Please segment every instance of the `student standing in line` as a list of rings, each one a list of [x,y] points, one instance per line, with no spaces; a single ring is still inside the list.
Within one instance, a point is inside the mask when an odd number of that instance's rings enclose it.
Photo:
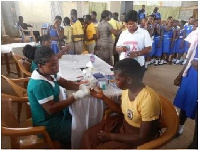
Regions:
[[[97,13],[94,11],[92,11],[91,14],[92,21],[96,29],[97,27],[99,22],[98,21],[96,18],[97,17]]]
[[[179,24],[180,28],[178,31],[178,35],[176,36],[178,36],[177,43],[177,57],[176,64],[179,64],[183,62],[181,59],[182,55],[183,57],[185,44],[184,38],[185,40],[186,35],[184,27],[185,21],[181,20]]]
[[[84,33],[81,23],[77,18],[77,10],[73,9],[72,9],[70,13],[71,14],[72,28],[72,39],[73,45],[72,49],[74,50],[74,54],[76,54],[80,55],[82,53],[83,49],[83,43]]]
[[[96,32],[95,27],[93,23],[90,15],[86,15],[85,18],[85,24],[87,24],[87,26],[85,30],[85,35],[84,40],[86,43],[87,50],[88,50],[90,54],[94,54],[94,48],[96,44]]]
[[[146,17],[145,14],[145,5],[142,5],[142,9],[140,10],[138,10],[139,19],[141,20],[142,19]]]
[[[59,42],[62,42],[64,38],[64,29],[60,26],[62,21],[62,20],[61,16],[56,16],[54,21],[54,25],[50,25],[48,28],[47,35],[49,35],[51,39],[51,47],[55,54],[59,53],[60,49],[59,48]]]

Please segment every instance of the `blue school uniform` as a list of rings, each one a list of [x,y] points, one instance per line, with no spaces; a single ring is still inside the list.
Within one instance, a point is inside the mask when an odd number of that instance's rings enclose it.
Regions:
[[[183,34],[185,30],[183,29],[179,31],[179,36],[177,40],[177,53],[179,54],[183,54],[184,52],[185,42],[183,38]],[[181,49],[181,45],[182,41],[184,42],[183,46]]]
[[[152,47],[151,51],[148,55],[152,57],[153,55],[154,57],[155,51],[155,34],[153,34],[152,37]],[[153,27],[151,24],[150,26],[151,30]]]
[[[158,12],[154,13],[151,14],[155,16],[155,18],[160,19],[161,19],[161,14]]]
[[[141,10],[138,10],[138,15],[140,19],[146,18],[145,17],[145,11]]]
[[[184,25],[184,27],[186,34],[186,38],[192,31],[194,26],[192,25]],[[187,52],[189,48],[189,42],[185,41],[185,46],[184,50],[187,54]]]
[[[160,43],[159,43],[161,38],[161,34],[160,36],[156,31],[155,36],[155,56],[160,57],[162,54],[162,45],[163,41],[162,40],[160,47],[157,46],[160,44]],[[157,25],[159,26],[159,30],[162,30],[162,26],[161,25]]]
[[[170,52],[169,55],[170,55],[177,52],[176,48],[177,50],[177,40],[176,37],[173,45],[171,49],[170,48]],[[173,33],[175,30],[175,34],[177,34],[178,30],[178,28],[177,27],[173,27],[172,30],[172,36],[173,38]]]
[[[53,50],[55,54],[59,53],[58,41],[54,40],[52,40],[51,45],[51,49]],[[56,29],[54,29],[52,25],[50,26],[49,27],[49,31],[50,31],[49,35],[50,37],[53,36],[57,36],[58,38],[58,34]],[[61,28],[62,27],[58,28],[61,29]]]
[[[171,29],[168,31],[166,31],[166,26],[164,26],[163,29],[164,29],[163,40],[163,53],[165,53],[169,54],[170,50],[170,47],[172,35],[172,29]]]
[[[198,95],[198,73],[196,69],[192,66],[191,66],[188,71],[187,75],[184,77],[182,79],[180,87],[177,92],[176,96],[174,100],[174,105],[182,110],[186,112],[186,116],[192,119],[194,119],[196,114],[198,103],[197,105]],[[196,54],[194,59],[198,60],[198,46],[197,44],[196,50]]]

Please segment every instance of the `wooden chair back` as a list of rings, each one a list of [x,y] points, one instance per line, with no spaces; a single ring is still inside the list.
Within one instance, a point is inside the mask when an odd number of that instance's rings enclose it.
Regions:
[[[172,140],[177,133],[179,125],[179,120],[177,112],[175,108],[171,102],[165,98],[161,96],[159,96],[162,104],[162,112],[160,122],[160,128],[165,129],[164,133],[160,136],[154,140],[151,141],[142,145],[138,146],[137,149],[156,149],[160,148],[165,145]]]

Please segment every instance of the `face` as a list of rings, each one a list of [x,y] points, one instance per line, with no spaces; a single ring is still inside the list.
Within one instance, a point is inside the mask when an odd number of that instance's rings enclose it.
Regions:
[[[148,19],[148,21],[151,25],[153,22],[153,17],[150,16]]]
[[[53,75],[59,72],[59,60],[57,56],[55,55],[53,55],[45,65],[39,65],[39,69],[42,69],[43,73],[49,75]]]
[[[189,20],[189,24],[193,25],[194,23],[194,18],[190,18]]]
[[[56,19],[54,21],[54,25],[59,27],[61,24],[62,20]]]
[[[138,23],[133,21],[130,21],[126,23],[126,26],[129,32],[133,32],[133,31],[137,30],[138,26]]]
[[[142,7],[143,11],[145,8],[144,4]]]
[[[123,75],[120,71],[114,71],[114,75],[117,86],[119,88],[123,90],[126,90],[128,88],[127,77]]]
[[[49,41],[45,41],[42,43],[42,47],[43,46],[51,47],[51,39],[47,40]]]
[[[194,24],[195,27],[198,27],[198,21],[195,21]]]
[[[91,13],[91,17],[92,19],[96,19],[96,16]]]

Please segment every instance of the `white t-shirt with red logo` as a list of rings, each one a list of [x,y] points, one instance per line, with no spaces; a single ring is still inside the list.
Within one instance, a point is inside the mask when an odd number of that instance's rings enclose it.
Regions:
[[[147,30],[141,29],[143,28],[138,27],[138,30],[133,33],[133,34],[126,30],[122,32],[116,45],[117,46],[126,46],[130,48],[131,49],[127,52],[122,52],[120,55],[120,60],[125,59],[123,58],[128,58],[127,54],[131,51],[140,51],[144,49],[146,47],[152,46],[152,40]],[[145,62],[145,60],[144,56],[139,56],[135,58],[133,59],[135,59],[139,62],[141,66],[143,66]]]

